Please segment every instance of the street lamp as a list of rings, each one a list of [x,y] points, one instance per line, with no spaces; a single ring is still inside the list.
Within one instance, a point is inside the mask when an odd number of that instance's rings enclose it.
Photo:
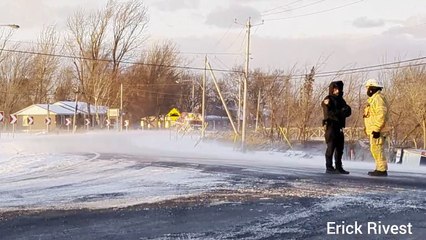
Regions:
[[[16,29],[19,29],[21,27],[19,25],[13,24],[0,24],[0,27],[8,27]]]

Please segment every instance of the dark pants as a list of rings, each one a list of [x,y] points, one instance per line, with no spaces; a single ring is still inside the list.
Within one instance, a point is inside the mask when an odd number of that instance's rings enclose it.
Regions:
[[[336,169],[342,168],[342,160],[344,145],[344,135],[342,129],[338,127],[334,126],[330,125],[332,126],[327,126],[325,133],[325,138],[327,146],[326,152],[325,154],[326,164],[326,168],[328,169],[332,169],[333,167],[333,163],[332,161],[333,157],[333,153],[334,155],[335,161],[335,165]]]

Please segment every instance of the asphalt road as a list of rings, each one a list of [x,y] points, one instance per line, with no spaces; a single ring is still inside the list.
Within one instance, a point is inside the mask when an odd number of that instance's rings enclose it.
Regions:
[[[236,187],[215,188],[198,195],[129,207],[95,210],[86,209],[29,211],[24,208],[18,211],[0,213],[0,239],[6,239],[423,239],[426,234],[426,177],[395,173],[387,178],[360,177],[360,173],[355,172],[350,175],[327,175],[323,173],[294,168],[282,168],[272,173],[244,167],[217,165],[190,164],[172,160],[145,162],[142,166],[194,168],[207,173],[225,173],[229,176],[228,185]],[[356,222],[362,226],[362,234],[353,235],[345,234],[327,234],[327,225],[331,222],[347,226]],[[390,234],[367,232],[368,223],[378,225],[380,229],[384,229],[389,225],[397,225],[399,234]],[[120,158],[138,158],[134,156],[120,156]],[[412,225],[409,235],[407,227],[408,223]],[[406,229],[406,234],[401,234],[400,229]],[[104,158],[112,158],[117,157],[112,155]],[[336,229],[329,229],[332,233]]]

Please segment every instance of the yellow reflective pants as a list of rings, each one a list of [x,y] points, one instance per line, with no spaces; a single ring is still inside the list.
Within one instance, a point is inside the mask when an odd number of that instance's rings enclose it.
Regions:
[[[384,142],[384,137],[382,136],[376,139],[371,136],[373,135],[370,135],[370,150],[372,155],[374,159],[376,164],[376,169],[374,170],[381,171],[387,171],[387,161],[384,155],[384,146],[383,148]]]

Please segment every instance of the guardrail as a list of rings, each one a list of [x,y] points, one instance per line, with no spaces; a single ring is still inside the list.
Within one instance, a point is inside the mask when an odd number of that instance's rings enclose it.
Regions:
[[[284,127],[278,127],[279,133],[288,143],[291,140],[320,140],[324,139],[325,129],[322,127],[308,127],[304,129],[296,127],[292,127],[288,128]],[[346,139],[349,140],[356,139],[360,139],[365,137],[364,128],[358,127],[349,127],[344,129],[344,134]],[[270,128],[264,128],[264,131],[270,131]]]

